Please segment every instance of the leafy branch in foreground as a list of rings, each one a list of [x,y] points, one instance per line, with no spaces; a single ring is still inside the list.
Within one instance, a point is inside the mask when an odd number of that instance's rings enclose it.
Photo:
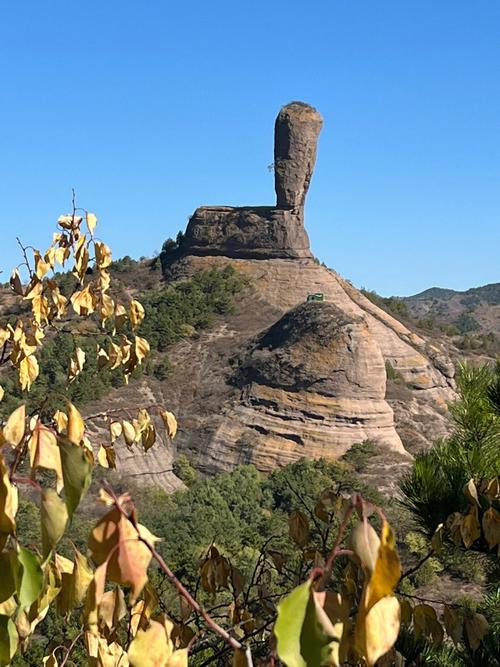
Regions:
[[[28,411],[24,401],[3,420],[0,438],[0,666],[10,664],[36,640],[37,627],[55,610],[73,629],[63,639],[47,637],[43,662],[46,667],[67,667],[81,658],[94,667],[178,667],[216,663],[221,665],[284,664],[289,667],[353,665],[396,664],[401,656],[396,644],[402,626],[438,646],[444,641],[444,627],[455,643],[466,642],[474,652],[488,634],[488,624],[482,613],[457,614],[453,606],[445,606],[443,624],[429,600],[421,599],[412,606],[399,587],[409,572],[402,573],[393,531],[382,509],[338,484],[322,490],[311,507],[301,488],[284,484],[298,503],[288,514],[288,534],[294,546],[290,549],[272,535],[248,559],[250,566],[245,573],[212,542],[203,552],[193,593],[160,553],[159,540],[140,520],[130,493],[116,494],[105,480],[98,499],[106,508],[91,529],[84,554],[74,546],[69,557],[61,552],[62,539],[78,520],[75,514],[88,492],[95,467],[114,468],[116,442],[148,452],[157,442],[157,429],[162,423],[168,443],[176,436],[176,417],[161,406],[144,406],[83,416],[66,394],[93,356],[96,372],[120,370],[126,381],[148,356],[151,345],[137,332],[147,330],[143,305],[134,298],[125,305],[111,296],[111,250],[95,235],[97,217],[73,205],[72,213],[61,217],[52,243],[45,253],[22,245],[23,263],[12,273],[11,289],[29,307],[0,329],[0,367],[13,367],[25,397],[39,374],[38,356],[46,343],[62,329],[73,337],[74,349],[68,363],[66,393],[62,392],[61,407],[52,413],[43,394],[30,403]],[[470,508],[457,527],[466,548],[479,541],[477,524],[481,515],[484,541],[491,547],[498,543],[493,513],[498,503],[498,480],[492,479],[486,484],[467,483],[466,498]],[[19,492],[37,506],[41,537],[38,542],[18,528]],[[82,329],[73,330],[71,315],[100,326],[94,345],[83,350],[77,343]],[[56,267],[70,264],[75,281],[67,295],[63,295],[54,277]],[[105,420],[108,433],[106,443],[90,441],[88,425],[94,420]],[[465,414],[455,413],[462,422],[483,408],[472,401]],[[447,533],[439,525],[433,539],[433,550]],[[490,439],[491,429],[478,424],[477,434]],[[165,582],[169,585],[170,597],[157,594]],[[22,266],[28,283],[21,280]]]

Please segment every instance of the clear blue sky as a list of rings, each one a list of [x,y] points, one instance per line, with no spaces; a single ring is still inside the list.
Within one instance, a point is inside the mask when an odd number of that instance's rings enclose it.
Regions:
[[[201,1],[26,0],[0,4],[0,227],[2,231],[0,266],[7,272],[17,260],[16,233],[25,241],[44,246],[57,216],[69,209],[71,188],[76,188],[79,204],[98,213],[103,238],[111,244],[115,255],[149,256],[184,225],[194,209],[201,204],[274,204],[273,175],[266,169],[273,157],[273,122],[281,105],[297,98],[315,105],[325,118],[317,166],[309,194],[306,221],[315,254],[357,285],[372,288],[383,294],[410,294],[435,285],[460,289],[500,280],[500,2],[496,0],[326,0],[319,2],[259,0]]]

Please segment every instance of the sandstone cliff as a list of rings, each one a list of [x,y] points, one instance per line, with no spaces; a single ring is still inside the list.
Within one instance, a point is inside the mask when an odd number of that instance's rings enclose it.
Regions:
[[[315,108],[295,102],[280,110],[275,127],[275,187],[278,200],[275,207],[203,207],[196,210],[187,227],[185,239],[178,250],[162,258],[164,274],[171,280],[182,279],[208,267],[230,265],[250,278],[252,294],[248,298],[250,310],[235,329],[217,332],[215,351],[213,340],[206,340],[194,355],[188,344],[189,362],[179,349],[178,360],[184,380],[192,373],[182,365],[183,359],[191,365],[196,354],[202,354],[206,363],[196,358],[200,383],[193,382],[195,394],[201,391],[206,405],[215,411],[207,415],[199,400],[183,396],[177,407],[191,422],[177,440],[179,448],[191,451],[205,470],[227,469],[241,462],[252,462],[265,471],[304,456],[337,458],[356,442],[365,439],[375,440],[380,447],[402,452],[424,446],[446,432],[446,404],[453,396],[453,365],[441,347],[431,344],[372,303],[337,273],[317,264],[310,253],[307,234],[303,223],[305,198],[311,179],[322,120]],[[309,293],[323,292],[326,302],[301,306]],[[400,382],[394,387],[385,377],[388,363]],[[202,369],[209,371],[217,375],[208,387]],[[276,335],[282,342],[274,346]]]

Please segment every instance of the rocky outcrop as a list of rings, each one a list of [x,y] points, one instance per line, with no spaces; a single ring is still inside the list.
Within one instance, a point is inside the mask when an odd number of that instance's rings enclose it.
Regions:
[[[204,465],[231,467],[242,460],[268,471],[306,456],[312,458],[340,458],[354,443],[369,439],[404,455],[405,451],[395,428],[392,410],[385,400],[386,377],[384,359],[363,318],[347,315],[333,304],[309,303],[301,305],[285,314],[279,321],[250,344],[237,360],[237,369],[232,379],[241,388],[241,396],[236,405],[226,411],[204,454]]]
[[[301,102],[294,102],[281,109],[275,122],[275,156],[274,165],[277,202],[276,207],[246,207],[204,206],[197,209],[189,221],[181,249],[161,258],[165,269],[181,255],[221,255],[233,258],[312,258],[308,236],[304,226],[304,204],[315,164],[317,140],[322,126],[322,118],[314,108]]]
[[[315,164],[317,142],[323,123],[323,119],[316,109],[302,102],[292,102],[282,108],[277,117],[275,125],[274,169],[275,177],[275,187],[277,198],[277,207],[285,209],[299,209],[304,207],[306,197]]]
[[[398,467],[408,460],[408,452],[415,452],[447,432],[446,403],[453,398],[453,366],[444,351],[381,310],[338,274],[313,261],[304,224],[304,204],[315,162],[316,145],[322,122],[320,114],[307,104],[293,103],[280,110],[275,126],[275,153],[276,207],[199,207],[190,220],[181,246],[161,259],[165,276],[172,280],[183,279],[200,271],[229,265],[249,278],[249,287],[234,316],[227,317],[218,330],[178,344],[169,354],[178,366],[167,383],[147,379],[155,403],[164,404],[176,413],[180,426],[176,441],[179,451],[186,452],[206,472],[228,470],[241,463],[251,463],[266,471],[304,457],[338,458],[355,443],[366,440],[375,442],[383,462],[392,454]],[[322,292],[326,303],[304,303],[308,294]],[[398,381],[386,379],[389,363]],[[137,462],[123,458],[124,466],[140,466]],[[167,463],[163,454],[157,465]]]
[[[189,222],[181,251],[196,255],[221,255],[234,258],[302,258],[312,257],[309,247],[309,240],[304,227],[302,211],[284,210],[272,207],[200,207],[195,212]]]
[[[247,317],[237,333],[243,340],[253,318],[261,330],[279,320],[290,310],[304,303],[308,293],[323,292],[326,304],[332,304],[347,317],[363,320],[367,328],[366,335],[378,349],[385,363],[391,364],[400,380],[387,382],[386,403],[395,411],[389,417],[407,450],[412,453],[426,447],[437,438],[444,436],[448,429],[447,404],[454,396],[453,367],[444,350],[436,343],[431,343],[419,336],[375,305],[335,272],[310,260],[287,259],[249,260],[207,256],[186,256],[175,263],[170,274],[173,279],[182,279],[203,270],[230,265],[236,270],[249,278],[254,299]],[[291,404],[290,397],[281,386],[279,391],[272,388],[275,403],[282,407],[269,413],[269,417],[300,433],[311,425],[305,393],[295,392],[293,404],[297,406],[303,400],[304,413],[300,419],[289,420],[286,415]],[[329,403],[330,417],[322,422],[326,437],[335,440],[346,409],[342,399]],[[250,400],[247,393],[243,392],[240,397],[224,400],[225,409],[231,410],[234,428],[247,412],[247,404],[240,406],[240,402]],[[217,437],[218,447],[223,447],[222,441],[226,436],[228,444],[233,441],[234,432],[226,431],[226,427],[219,429]],[[348,435],[352,436],[351,445],[358,441],[359,433],[352,429],[343,432],[343,442],[348,443]],[[384,439],[380,435],[389,432],[385,427],[372,436],[384,448]],[[206,460],[206,442],[213,438],[212,432],[203,439],[201,459]],[[267,392],[269,385],[254,383],[251,391]],[[294,450],[294,456],[309,455],[307,448]],[[235,462],[248,460],[248,453],[235,458]],[[193,441],[188,436],[184,442],[190,448]],[[352,356],[351,362],[356,365],[359,360]],[[352,400],[345,398],[351,410]],[[333,447],[329,453],[339,452]],[[235,411],[234,402],[239,405]],[[216,465],[215,458],[210,465]],[[309,393],[307,401],[312,401]]]

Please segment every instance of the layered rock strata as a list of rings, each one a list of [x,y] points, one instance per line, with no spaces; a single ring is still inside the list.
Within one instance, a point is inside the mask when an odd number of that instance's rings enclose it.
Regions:
[[[262,470],[271,470],[305,456],[312,458],[339,458],[353,443],[368,440],[381,441],[388,448],[404,453],[404,448],[394,426],[393,412],[385,400],[386,378],[384,359],[363,318],[348,315],[333,304],[323,303],[308,303],[291,310],[239,355],[236,372],[232,379],[241,389],[240,402],[226,411],[222,421],[210,441],[205,454],[215,465],[232,466],[236,462],[251,462]]]

